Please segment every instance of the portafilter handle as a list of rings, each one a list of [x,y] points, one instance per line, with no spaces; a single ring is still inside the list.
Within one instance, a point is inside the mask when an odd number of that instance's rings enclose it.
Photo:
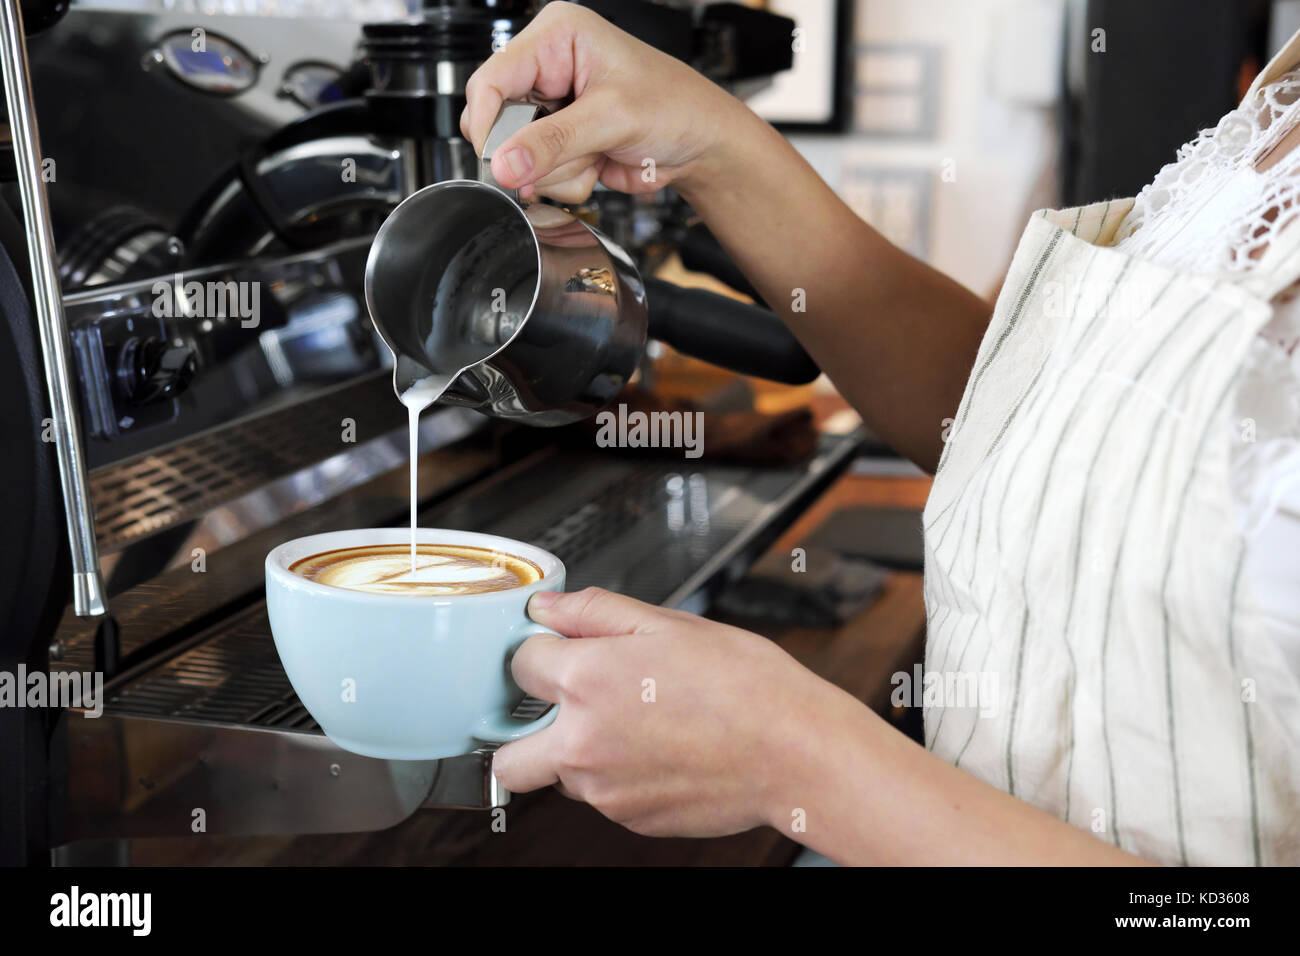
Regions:
[[[685,288],[657,278],[647,278],[645,284],[648,306],[648,337],[665,342],[681,353],[742,374],[791,385],[809,384],[820,375],[819,367],[777,315],[770,310],[702,289]]]

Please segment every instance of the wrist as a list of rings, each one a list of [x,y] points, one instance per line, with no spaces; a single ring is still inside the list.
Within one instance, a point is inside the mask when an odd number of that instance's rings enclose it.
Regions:
[[[683,167],[674,178],[672,184],[675,190],[694,207],[702,198],[713,194],[729,185],[735,187],[738,172],[745,168],[743,156],[753,157],[760,150],[764,131],[771,128],[739,100],[715,86],[718,108],[705,113],[708,126],[708,140],[697,156]]]
[[[761,757],[757,813],[763,823],[799,842],[805,842],[803,826],[820,813],[818,803],[825,789],[833,784],[837,770],[846,756],[841,742],[853,732],[844,725],[855,723],[853,711],[863,708],[861,704],[835,686],[818,677],[803,685],[802,691],[769,727]]]

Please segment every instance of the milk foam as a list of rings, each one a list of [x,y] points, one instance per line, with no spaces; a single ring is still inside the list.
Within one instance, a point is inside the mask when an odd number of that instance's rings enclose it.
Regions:
[[[449,561],[436,561],[432,563],[419,565],[414,571],[408,571],[390,580],[396,583],[461,582],[489,580],[503,576],[502,569],[486,566],[465,566]]]
[[[397,544],[366,546],[323,553],[296,561],[289,569],[311,580],[331,586],[373,593],[423,595],[452,595],[511,589],[542,578],[541,569],[528,560],[488,549],[454,545],[420,545],[415,569],[411,568],[406,546]]]
[[[469,564],[450,558],[420,556],[415,571],[410,570],[407,557],[403,555],[390,557],[372,557],[362,560],[344,562],[322,575],[322,579],[329,578],[325,583],[356,589],[364,589],[373,585],[416,584],[450,584],[487,581],[514,575],[501,568],[483,564]]]

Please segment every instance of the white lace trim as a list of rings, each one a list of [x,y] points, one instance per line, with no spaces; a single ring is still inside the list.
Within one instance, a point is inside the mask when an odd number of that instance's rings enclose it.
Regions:
[[[1162,168],[1153,181],[1137,195],[1132,209],[1116,234],[1115,243],[1132,255],[1188,271],[1206,273],[1249,270],[1269,243],[1272,235],[1300,215],[1300,176],[1300,149],[1293,149],[1273,167],[1262,173],[1255,171],[1256,162],[1300,119],[1300,68],[1259,89],[1246,103],[1225,115],[1214,129],[1206,129],[1178,151],[1175,161]],[[1222,193],[1229,183],[1237,184],[1231,216],[1213,224],[1216,231],[1201,230],[1200,241],[1186,245],[1173,242]]]
[[[1205,274],[1242,273],[1253,269],[1274,235],[1300,215],[1300,147],[1294,148],[1275,165],[1261,173],[1254,166],[1300,119],[1300,68],[1260,88],[1252,98],[1179,150],[1175,161],[1164,167],[1140,194],[1115,236],[1114,246],[1133,256],[1183,271]],[[1234,405],[1231,480],[1241,526],[1251,536],[1275,515],[1282,496],[1300,477],[1300,302],[1293,287],[1275,297],[1275,312],[1244,360]]]

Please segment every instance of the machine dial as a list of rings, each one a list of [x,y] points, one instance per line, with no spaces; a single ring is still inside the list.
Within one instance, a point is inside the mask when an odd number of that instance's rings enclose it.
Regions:
[[[126,403],[133,406],[142,406],[174,398],[187,387],[197,370],[196,349],[186,345],[172,344],[155,337],[142,338],[132,337],[125,342],[119,354],[117,374],[118,390]]]

